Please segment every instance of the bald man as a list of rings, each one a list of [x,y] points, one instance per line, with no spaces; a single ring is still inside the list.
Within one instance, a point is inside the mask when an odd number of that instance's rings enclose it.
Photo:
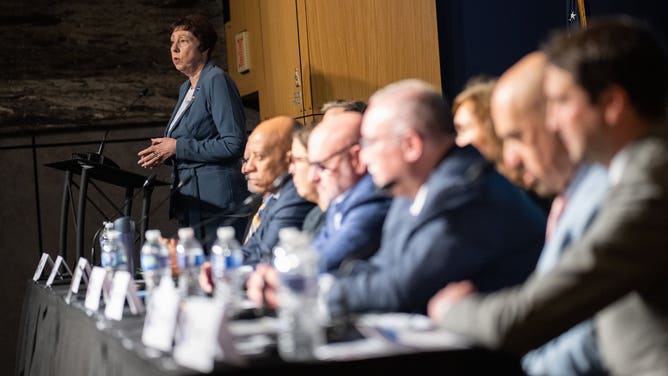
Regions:
[[[359,143],[362,115],[357,112],[344,112],[328,116],[314,128],[308,140],[309,178],[316,186],[320,199],[328,202],[325,225],[313,241],[314,246],[320,255],[321,272],[337,272],[343,263],[367,258],[376,252],[380,243],[382,225],[391,202],[391,197],[376,190],[365,163],[361,160]]]
[[[600,204],[608,189],[607,174],[605,168],[598,164],[583,163],[578,165],[570,160],[564,145],[558,135],[545,124],[546,98],[542,91],[546,65],[546,58],[542,52],[533,52],[524,57],[502,75],[491,96],[491,108],[496,133],[502,139],[505,165],[522,170],[524,182],[542,195],[551,196],[557,195],[550,213],[545,245],[541,253],[536,272],[541,274],[553,269],[562,253],[571,243],[580,239],[596,215]],[[522,361],[525,372],[529,375],[605,374],[598,355],[592,321],[588,320],[571,329],[566,333],[524,356]]]
[[[248,189],[252,192],[263,196],[262,204],[256,215],[260,219],[258,228],[253,228],[253,220],[249,225],[242,248],[245,264],[255,264],[261,261],[271,261],[273,248],[278,242],[278,234],[281,228],[294,227],[301,228],[306,214],[316,205],[301,197],[298,193],[292,180],[292,176],[288,172],[292,139],[292,134],[296,121],[290,117],[279,116],[264,121],[257,125],[250,135],[245,149],[242,170],[247,179]],[[211,292],[213,288],[209,270],[211,266],[207,263],[202,269],[200,276],[200,284],[204,291]]]
[[[290,117],[280,116],[261,122],[253,131],[249,137],[244,156],[244,162],[242,166],[242,172],[246,175],[250,192],[264,193],[262,208],[259,212],[260,224],[255,230],[250,222],[245,244],[243,245],[244,263],[249,264],[254,264],[264,260],[271,260],[273,248],[278,242],[278,236],[279,230],[285,227],[295,227],[301,229],[305,216],[315,204],[308,201],[299,195],[292,180],[292,176],[288,174],[292,141],[292,134],[296,121]]]

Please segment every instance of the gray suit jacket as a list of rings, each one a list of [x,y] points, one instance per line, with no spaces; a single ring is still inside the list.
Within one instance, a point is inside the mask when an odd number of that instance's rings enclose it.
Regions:
[[[532,276],[524,285],[489,295],[474,295],[450,307],[440,322],[444,327],[472,337],[484,345],[505,350],[520,355],[542,344],[583,320],[595,314],[599,346],[604,362],[614,374],[668,374],[668,283],[665,276],[668,265],[668,248],[665,236],[668,225],[668,128],[660,127],[625,147],[623,151],[626,163],[619,181],[612,185],[596,219],[582,239],[567,250],[554,270],[540,276]]]
[[[600,165],[588,164],[583,164],[577,170],[575,175],[562,195],[567,198],[567,203],[552,234],[546,241],[536,268],[536,273],[546,273],[555,267],[564,250],[582,237],[595,217],[608,189],[608,181],[607,170]],[[537,349],[531,351],[522,358],[522,365],[527,375],[545,376],[592,375],[605,374],[602,369],[595,338],[593,320],[586,320]]]

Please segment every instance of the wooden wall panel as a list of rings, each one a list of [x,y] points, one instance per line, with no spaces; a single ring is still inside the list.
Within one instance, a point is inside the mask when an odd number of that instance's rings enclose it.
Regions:
[[[303,82],[302,78],[297,15],[297,0],[260,0],[260,13],[261,17],[265,74],[265,80],[260,93],[260,117],[264,119],[278,115],[285,115],[293,117],[300,117],[304,114],[303,101]],[[299,86],[295,83],[298,78]]]
[[[230,21],[225,24],[227,50],[228,66],[229,73],[236,84],[242,96],[258,91],[262,82],[264,82],[264,66],[263,47],[261,31],[260,14],[260,5],[259,0],[230,0]],[[236,34],[244,30],[248,31],[248,38],[250,69],[247,73],[241,74],[237,72],[236,64],[235,43],[235,38]]]
[[[313,106],[316,110],[326,101],[339,98],[367,100],[376,89],[394,81],[405,78],[419,78],[433,84],[440,90],[441,86],[436,8],[434,0],[336,0],[303,0],[305,3]]]

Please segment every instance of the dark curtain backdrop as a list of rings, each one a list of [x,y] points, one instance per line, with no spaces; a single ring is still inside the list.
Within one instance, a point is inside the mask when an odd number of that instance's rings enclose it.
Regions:
[[[451,102],[470,77],[481,74],[495,76],[499,75],[525,54],[536,49],[549,35],[552,30],[566,28],[568,0],[543,0],[539,1],[527,0],[501,1],[495,0],[436,0],[437,6],[443,92]],[[624,13],[644,19],[654,26],[663,36],[664,40],[668,40],[668,2],[664,0],[584,0],[589,10],[588,20],[604,15]]]

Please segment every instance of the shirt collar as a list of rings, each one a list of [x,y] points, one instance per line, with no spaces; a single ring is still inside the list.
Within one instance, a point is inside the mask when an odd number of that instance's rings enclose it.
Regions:
[[[627,146],[620,150],[613,158],[609,166],[608,173],[609,181],[611,186],[616,185],[620,181],[623,174],[624,170],[627,166],[630,155],[630,148]]]
[[[409,209],[410,214],[414,216],[418,216],[422,210],[426,201],[428,193],[428,188],[426,184],[423,184],[418,191]]]

